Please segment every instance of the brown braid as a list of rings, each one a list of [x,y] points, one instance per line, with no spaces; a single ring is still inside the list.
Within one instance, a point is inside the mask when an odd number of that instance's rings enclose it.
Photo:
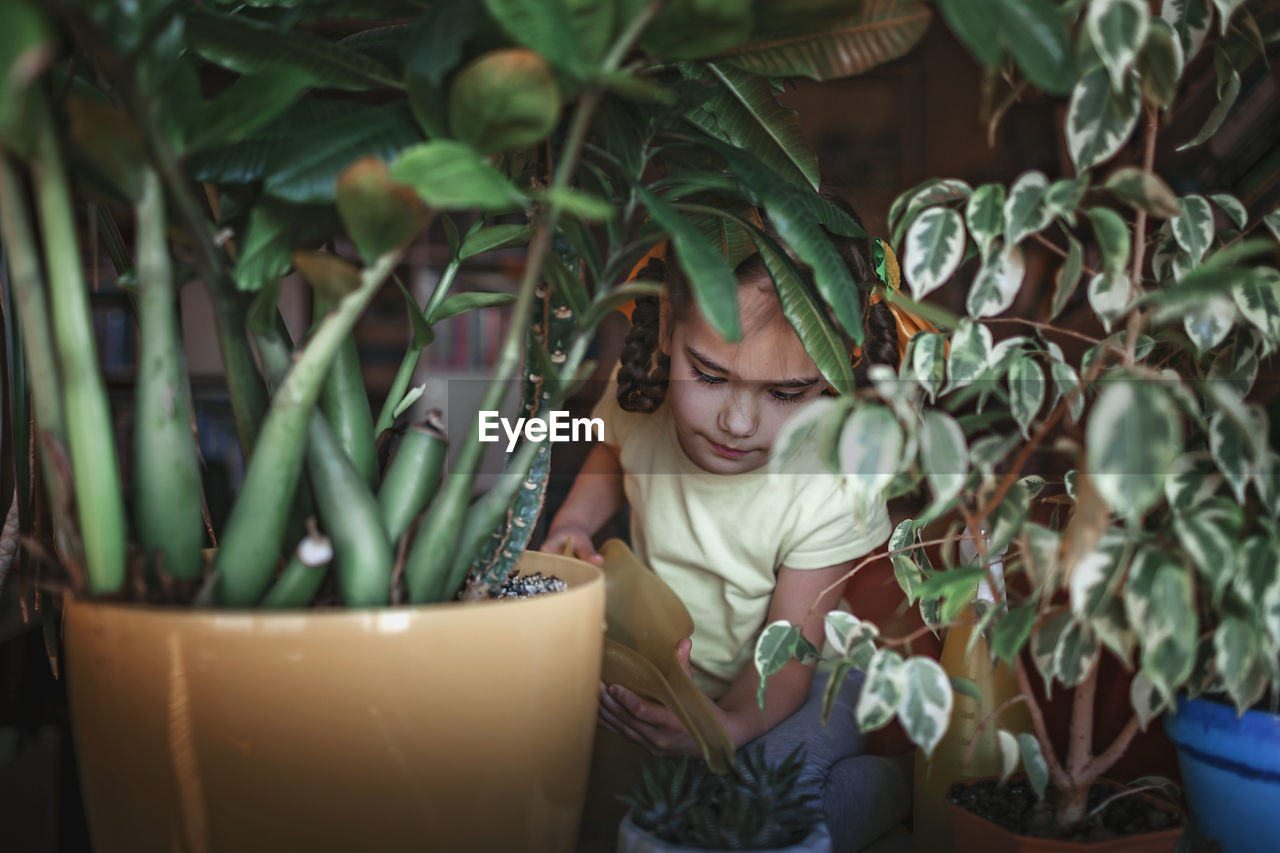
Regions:
[[[660,304],[657,296],[645,296],[637,299],[631,318],[632,324],[627,334],[619,361],[617,398],[620,407],[626,411],[648,413],[657,409],[664,400],[669,377],[669,357],[660,351]],[[652,259],[639,274],[641,278],[662,281],[668,279],[667,265],[660,260]]]

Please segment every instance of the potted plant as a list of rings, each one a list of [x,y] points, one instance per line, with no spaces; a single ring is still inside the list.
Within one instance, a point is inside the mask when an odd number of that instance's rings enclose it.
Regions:
[[[704,312],[727,337],[737,329],[732,262],[763,240],[801,336],[818,347],[832,335],[822,297],[848,312],[854,284],[829,265],[823,230],[859,227],[815,194],[816,165],[764,75],[844,76],[896,56],[921,36],[930,14],[919,4],[825,3],[784,18],[780,4],[486,2],[398,0],[173,4],[22,2],[0,12],[7,38],[0,56],[0,182],[4,257],[15,310],[5,310],[9,362],[4,457],[16,472],[15,535],[27,536],[26,570],[56,564],[67,576],[65,644],[76,744],[90,825],[98,848],[320,848],[563,849],[571,845],[584,790],[600,661],[603,591],[598,573],[575,562],[526,554],[519,568],[561,576],[569,591],[526,601],[463,605],[453,599],[488,598],[517,566],[540,507],[550,451],[545,441],[525,441],[491,489],[472,501],[481,447],[476,416],[446,477],[443,434],[433,422],[405,429],[388,463],[378,449],[416,393],[409,380],[437,322],[468,309],[508,310],[510,322],[479,411],[498,410],[509,382],[520,381],[522,417],[553,411],[581,380],[592,329],[611,308],[658,285],[626,281],[633,264],[664,238],[675,244]],[[192,391],[175,320],[176,287],[189,278],[207,292],[246,472],[224,525],[208,525],[192,422]],[[429,226],[438,226],[449,248],[430,298],[405,304],[413,337],[379,415],[370,410],[352,327],[412,251],[421,256]],[[132,473],[123,478],[82,273],[84,245],[107,250],[136,307],[140,356],[132,383]],[[515,295],[450,293],[459,269],[481,252],[528,244]],[[290,341],[276,308],[280,278],[293,269],[313,288],[314,318],[302,341]],[[800,258],[825,269],[811,294],[747,212],[755,204],[791,233]],[[847,363],[827,358],[831,381],[852,388]]]
[[[776,765],[767,761],[761,749],[742,752],[726,773],[716,774],[701,759],[688,757],[655,757],[642,768],[641,775],[629,797],[624,798],[631,808],[618,830],[618,850],[622,853],[676,853],[680,851],[758,850],[817,853],[831,850],[831,839],[813,795],[803,793],[799,786],[804,753],[801,747]]]
[[[1061,127],[1075,172],[1056,180],[1032,170],[1008,186],[933,179],[901,195],[888,214],[894,242],[903,248],[903,291],[883,287],[883,298],[929,316],[942,331],[915,336],[899,370],[872,367],[873,389],[814,406],[795,418],[778,451],[802,440],[821,441],[864,491],[893,495],[927,488],[927,508],[895,529],[886,549],[863,564],[888,556],[904,594],[934,629],[952,624],[986,581],[996,602],[975,607],[979,635],[1015,675],[1019,693],[981,723],[987,725],[1012,702],[1026,706],[1032,730],[996,733],[1006,777],[1021,764],[1032,796],[984,782],[1007,819],[1003,828],[960,809],[955,814],[955,850],[1055,849],[1043,836],[1132,849],[1172,850],[1178,833],[1165,807],[1149,806],[1151,835],[1130,837],[1109,814],[1126,793],[1164,785],[1148,779],[1126,788],[1106,778],[1138,733],[1175,708],[1171,731],[1182,746],[1188,697],[1214,691],[1230,702],[1219,715],[1248,729],[1260,713],[1272,721],[1280,698],[1280,539],[1274,451],[1266,440],[1270,416],[1255,380],[1277,346],[1280,278],[1275,267],[1278,213],[1249,210],[1229,193],[1177,195],[1154,169],[1163,113],[1175,102],[1185,70],[1216,69],[1219,102],[1187,148],[1201,144],[1220,127],[1239,91],[1241,75],[1263,50],[1248,34],[1276,23],[1260,4],[1147,3],[1118,0],[1057,4],[940,2],[948,25],[990,72],[1005,69],[1010,99],[1034,91],[1068,99]],[[935,660],[909,653],[911,637],[882,637],[875,624],[832,612],[825,626],[838,671],[867,670],[856,718],[867,731],[897,720],[927,754],[948,730],[955,692],[972,693],[973,684],[950,679]],[[1126,723],[1110,743],[1094,743],[1095,720],[1119,710],[1099,703],[1099,660],[1106,654],[1132,674]],[[792,624],[766,628],[755,658],[763,678],[791,657],[816,655]],[[964,317],[920,300],[955,276],[967,287]],[[1062,739],[1045,724],[1044,696],[1071,690],[1070,725]],[[1275,812],[1251,798],[1252,811],[1227,818],[1265,846],[1275,836],[1259,826]],[[1023,253],[1047,250],[1061,259],[1051,280],[1031,280]],[[1007,316],[1020,291],[1035,287],[1037,317]],[[1267,762],[1273,746],[1238,747],[1233,761]],[[956,560],[956,541],[973,539],[975,558]],[[1196,822],[1216,823],[1189,791]],[[941,546],[943,566],[931,565],[924,548]],[[952,797],[968,806],[976,797],[972,788]],[[1002,553],[1003,578],[990,567]]]

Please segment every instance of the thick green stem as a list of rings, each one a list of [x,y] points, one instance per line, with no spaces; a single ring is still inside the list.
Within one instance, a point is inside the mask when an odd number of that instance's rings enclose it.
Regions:
[[[341,299],[316,330],[277,391],[262,426],[257,445],[265,452],[255,455],[249,464],[242,489],[227,521],[215,567],[219,575],[219,601],[230,606],[250,606],[257,601],[270,580],[272,569],[282,546],[293,495],[302,468],[309,420],[332,362],[358,318],[400,258],[400,252],[390,252],[362,272],[359,287]]]
[[[327,377],[320,397],[320,406],[342,449],[369,486],[376,487],[378,476],[372,414],[361,370],[355,336],[350,336],[341,346]],[[327,300],[317,300],[317,319],[328,310]]]
[[[141,177],[142,193],[136,205],[140,340],[134,418],[134,517],[145,557],[172,578],[191,579],[200,573],[204,535],[198,453],[190,427],[191,413],[185,386],[184,361],[176,312],[176,299],[166,237],[163,189],[155,172],[147,168]]]
[[[125,514],[112,423],[104,382],[98,368],[88,297],[84,284],[71,195],[51,119],[44,104],[34,104],[36,131],[35,153],[32,165],[44,242],[54,342],[61,372],[68,447],[71,458],[78,515],[90,593],[98,595],[120,591],[125,579]]]

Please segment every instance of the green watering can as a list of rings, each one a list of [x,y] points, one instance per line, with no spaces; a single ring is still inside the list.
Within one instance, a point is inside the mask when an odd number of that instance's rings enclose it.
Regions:
[[[691,636],[694,627],[691,615],[675,593],[652,571],[641,563],[623,541],[611,539],[600,548],[605,576],[607,623],[601,680],[608,684],[620,684],[650,701],[658,701],[674,713],[696,743],[709,767],[716,773],[726,773],[733,760],[734,746],[710,698],[697,687],[678,661],[677,646],[682,639]]]

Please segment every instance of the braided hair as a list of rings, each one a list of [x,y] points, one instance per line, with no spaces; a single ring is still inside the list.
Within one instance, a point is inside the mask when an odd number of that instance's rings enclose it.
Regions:
[[[657,296],[646,296],[637,299],[620,357],[617,398],[620,407],[625,411],[649,413],[657,409],[665,399],[670,373],[670,358],[660,349],[660,304]],[[872,362],[897,368],[899,359],[897,327],[891,312],[883,302],[868,305],[868,288],[878,280],[870,262],[870,239],[846,237],[827,232],[856,283],[864,321],[863,356],[854,367],[855,382],[861,387],[869,383],[865,373]],[[638,277],[666,282],[670,317],[681,318],[693,307],[692,295],[670,245],[665,260],[651,259]],[[756,252],[740,262],[733,272],[740,284],[770,280],[768,270],[761,255]],[[837,197],[827,197],[860,225],[862,221],[848,204]],[[813,286],[812,272],[804,263],[798,263],[797,267],[807,285]],[[765,229],[793,260],[798,260],[778,237],[771,227]],[[851,348],[852,342],[846,339],[846,346]]]

